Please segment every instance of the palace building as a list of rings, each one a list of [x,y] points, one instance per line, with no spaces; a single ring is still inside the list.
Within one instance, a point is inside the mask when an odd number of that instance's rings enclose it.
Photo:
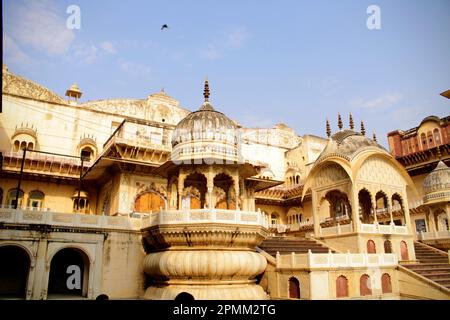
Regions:
[[[216,106],[210,100],[209,82],[205,81],[202,101],[192,112],[162,90],[141,99],[110,99],[82,102],[83,87],[73,84],[62,97],[35,82],[15,74],[2,65],[2,110],[0,114],[0,298],[9,299],[225,299],[450,299],[450,167],[450,118],[427,117],[415,128],[388,133],[389,151],[378,143],[375,135],[367,137],[362,120],[356,127],[351,114],[346,125],[339,114],[335,133],[327,119],[324,137],[297,134],[283,123],[270,128],[246,128],[226,116],[226,106]]]

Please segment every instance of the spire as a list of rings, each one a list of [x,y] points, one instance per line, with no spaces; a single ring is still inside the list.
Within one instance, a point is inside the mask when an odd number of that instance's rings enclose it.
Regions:
[[[365,132],[366,133],[363,121],[361,121],[361,134],[365,136]]]
[[[373,132],[373,138],[374,142],[377,142],[377,138],[375,132]]]
[[[355,129],[354,128],[354,124],[352,115],[350,112],[349,117],[349,125],[351,130]]]
[[[327,137],[330,137],[331,135],[331,131],[330,124],[328,118],[326,120],[326,131]]]
[[[204,85],[204,101],[207,102],[209,101],[209,97],[210,95],[208,79],[206,77]]]
[[[201,110],[206,111],[204,110],[210,111],[214,111],[214,109],[210,103],[209,102],[209,98],[210,94],[209,87],[208,79],[206,77],[204,84],[204,101],[200,109]]]
[[[342,119],[341,120],[341,116],[338,112],[338,124],[339,130],[342,130],[343,126]]]

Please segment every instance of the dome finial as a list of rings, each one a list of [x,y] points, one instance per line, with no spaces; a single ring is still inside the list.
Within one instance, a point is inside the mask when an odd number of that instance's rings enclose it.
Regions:
[[[349,113],[349,126],[352,131],[354,129],[354,125],[353,118],[351,113]]]
[[[361,134],[365,136],[365,132],[366,133],[363,121],[361,121]]]
[[[377,138],[374,130],[373,134],[373,138],[374,142],[377,142]]]
[[[338,124],[339,130],[342,130],[343,126],[343,124],[340,113],[338,113]]]
[[[328,118],[326,120],[326,132],[328,139],[331,135],[331,131],[330,124]]]
[[[204,84],[204,101],[207,102],[209,101],[210,91],[209,92],[209,87],[208,78],[206,77]]]

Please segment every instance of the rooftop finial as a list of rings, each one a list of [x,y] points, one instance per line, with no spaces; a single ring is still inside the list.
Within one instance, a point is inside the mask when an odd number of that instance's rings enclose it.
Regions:
[[[342,130],[343,126],[343,122],[342,121],[341,116],[338,112],[338,124],[339,130]]]
[[[349,117],[349,125],[351,130],[355,129],[354,128],[354,124],[352,115],[350,112]]]
[[[208,79],[206,77],[204,85],[204,101],[207,102],[209,101],[209,97],[210,95]]]
[[[326,131],[327,137],[330,137],[331,135],[331,131],[330,124],[328,118],[326,120]]]
[[[375,132],[373,132],[373,138],[374,142],[377,142],[377,138]]]
[[[366,133],[363,121],[361,121],[361,134],[365,136],[365,132]]]

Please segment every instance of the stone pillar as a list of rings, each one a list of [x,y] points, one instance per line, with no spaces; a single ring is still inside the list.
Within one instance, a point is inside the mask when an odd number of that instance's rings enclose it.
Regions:
[[[185,175],[180,173],[179,175],[178,182],[178,201],[177,206],[178,210],[181,210],[182,208],[182,197],[184,186]]]
[[[375,195],[371,195],[372,208],[374,216],[374,224],[378,224],[376,208],[376,197]]]
[[[236,210],[241,210],[241,208],[239,206],[239,200],[240,190],[239,179],[239,175],[237,174],[233,180],[234,181],[235,195]]]
[[[436,226],[435,218],[433,210],[430,207],[429,209],[429,213],[428,215],[429,219],[428,219],[430,226],[429,225],[429,230],[430,232],[434,232],[437,231]]]
[[[404,214],[405,219],[405,223],[409,232],[413,233],[413,229],[411,223],[411,219],[409,209],[409,205],[407,199],[406,192],[404,192],[404,193],[402,196],[403,200]]]
[[[393,203],[392,202],[392,198],[390,197],[388,197],[388,210],[390,217],[390,224],[392,225],[394,224],[393,219],[393,212],[392,207]]]
[[[356,186],[353,185],[351,189],[351,196],[352,214],[353,226],[354,232],[358,232],[360,227],[359,209],[359,205],[358,192]]]
[[[444,209],[445,209],[446,214],[447,218],[448,229],[450,232],[450,204],[447,203]]]
[[[213,199],[214,181],[214,175],[212,171],[210,169],[209,171],[206,178],[207,178],[207,191],[208,207],[209,209],[213,209],[214,207]]]
[[[315,191],[312,191],[312,208],[314,227],[314,234],[317,238],[319,235],[320,223],[318,215],[319,204],[319,200],[317,199],[317,195]]]

